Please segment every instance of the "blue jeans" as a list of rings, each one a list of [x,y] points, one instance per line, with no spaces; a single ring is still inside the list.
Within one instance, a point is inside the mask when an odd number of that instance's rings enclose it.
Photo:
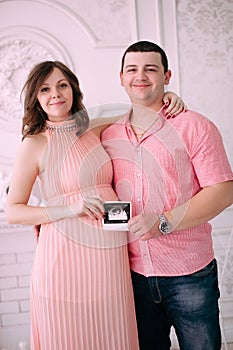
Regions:
[[[219,313],[218,300],[220,295],[218,285],[217,264],[215,259],[201,270],[190,275],[173,277],[146,277],[132,271],[132,279],[134,291],[135,303],[140,345],[140,350],[166,350],[170,349],[170,328],[174,325],[179,344],[181,350],[219,350],[221,347],[221,334],[219,322]]]

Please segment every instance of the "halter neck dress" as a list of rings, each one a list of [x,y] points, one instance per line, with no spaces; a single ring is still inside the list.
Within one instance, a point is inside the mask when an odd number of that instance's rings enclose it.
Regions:
[[[139,350],[133,295],[128,257],[126,232],[102,231],[102,220],[94,220],[82,215],[82,217],[64,219],[42,225],[33,265],[31,283],[31,350]],[[39,184],[42,197],[47,206],[65,206],[75,202],[84,196],[96,194],[100,195],[106,200],[116,200],[117,198],[111,186],[113,175],[111,161],[101,145],[100,141],[92,131],[88,130],[80,136],[76,136],[77,129],[76,123],[72,120],[64,123],[47,122],[46,126],[47,146],[42,157],[39,178]]]

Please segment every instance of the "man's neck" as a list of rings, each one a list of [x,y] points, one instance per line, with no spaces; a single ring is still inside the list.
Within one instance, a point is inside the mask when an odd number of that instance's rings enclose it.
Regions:
[[[139,105],[132,105],[132,111],[130,117],[130,121],[131,125],[134,129],[138,129],[145,130],[151,127],[158,118],[158,113],[162,106],[158,110],[146,107]]]

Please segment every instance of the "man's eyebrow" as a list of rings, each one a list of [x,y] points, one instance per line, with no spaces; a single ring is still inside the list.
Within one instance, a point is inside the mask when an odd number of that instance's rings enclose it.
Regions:
[[[160,67],[156,64],[146,64],[145,67],[154,67],[158,68]],[[134,67],[138,66],[135,64],[128,64],[130,65],[126,65],[125,68]]]
[[[149,67],[154,67],[158,68],[160,67],[156,64],[147,64],[144,66]]]
[[[135,67],[137,65],[135,64],[130,64],[125,66],[126,68],[131,67]]]

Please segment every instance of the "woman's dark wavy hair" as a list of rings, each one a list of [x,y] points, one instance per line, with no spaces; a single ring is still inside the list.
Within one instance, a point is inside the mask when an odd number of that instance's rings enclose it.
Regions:
[[[73,94],[72,116],[77,122],[78,126],[78,130],[77,135],[81,134],[88,128],[89,124],[89,118],[87,112],[83,103],[83,95],[80,89],[78,78],[76,76],[66,65],[61,62],[57,61],[45,61],[36,65],[29,74],[28,78],[26,82],[23,87],[21,94],[25,93],[24,102],[24,115],[23,120],[22,131],[23,139],[30,135],[34,135],[44,131],[45,123],[48,118],[46,114],[41,107],[37,98],[38,92],[40,87],[49,74],[56,68],[60,70],[68,80],[71,86]]]

